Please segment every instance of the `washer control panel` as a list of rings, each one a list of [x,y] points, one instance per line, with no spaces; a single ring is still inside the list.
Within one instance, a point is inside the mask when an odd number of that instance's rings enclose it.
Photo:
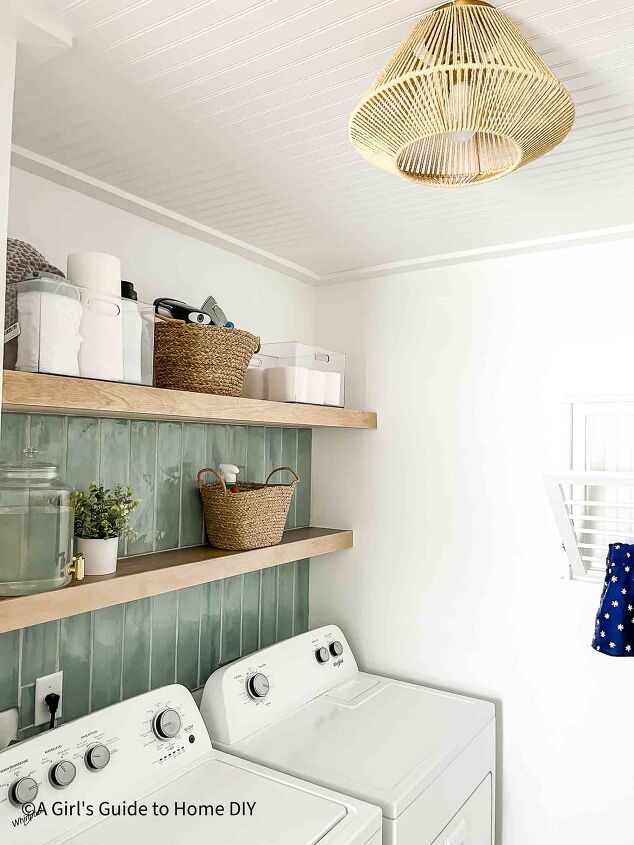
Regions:
[[[279,643],[228,665],[215,672],[207,681],[201,705],[202,714],[213,741],[228,745],[238,742],[296,708],[357,675],[358,669],[354,656],[341,630],[335,626],[327,626]]]
[[[182,686],[172,685],[120,703],[36,736],[0,752],[0,842],[45,845],[61,836],[73,834],[104,818],[99,805],[133,800],[136,795],[144,794],[180,769],[195,764],[210,754],[211,743],[197,707],[189,691]]]

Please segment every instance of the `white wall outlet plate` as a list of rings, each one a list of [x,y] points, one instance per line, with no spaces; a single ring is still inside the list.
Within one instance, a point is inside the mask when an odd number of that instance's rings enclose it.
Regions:
[[[55,718],[58,719],[62,716],[62,700],[63,672],[61,671],[36,679],[35,690],[35,706],[34,725],[37,726],[49,723],[51,718],[49,710],[44,698],[50,693],[55,693],[59,695],[60,699]]]
[[[12,741],[17,740],[18,720],[18,712],[17,708],[13,708],[0,713],[0,751],[4,750]]]

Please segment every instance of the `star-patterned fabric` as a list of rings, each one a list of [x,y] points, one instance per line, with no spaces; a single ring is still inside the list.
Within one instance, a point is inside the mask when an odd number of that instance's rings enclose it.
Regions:
[[[609,548],[606,564],[606,575],[595,626],[595,631],[592,646],[597,652],[616,657],[634,656],[634,545],[624,544],[611,544]]]

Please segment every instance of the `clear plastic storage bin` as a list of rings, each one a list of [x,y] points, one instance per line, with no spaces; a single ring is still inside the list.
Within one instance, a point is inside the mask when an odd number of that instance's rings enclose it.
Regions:
[[[345,354],[295,342],[263,344],[260,352],[253,356],[246,374],[243,396],[250,398],[343,407],[345,402]]]
[[[154,306],[75,285],[60,277],[45,275],[38,278],[29,279],[15,285],[18,333],[10,343],[14,348],[9,350],[5,343],[5,366],[18,370],[150,385],[153,381]]]

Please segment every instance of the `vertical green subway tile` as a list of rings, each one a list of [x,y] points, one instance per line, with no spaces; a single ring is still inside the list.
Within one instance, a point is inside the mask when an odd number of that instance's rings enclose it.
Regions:
[[[17,706],[18,702],[19,667],[19,631],[13,631],[0,634],[0,712]],[[3,423],[6,418],[3,416]]]
[[[119,484],[126,486],[129,482],[130,460],[130,424],[127,420],[102,419],[100,426],[100,459],[99,482],[107,488],[112,490]],[[119,555],[124,555],[126,551],[126,537],[121,537],[119,543]]]
[[[308,629],[309,560],[305,560],[129,604],[0,635],[0,711],[21,703],[19,737],[25,738],[41,731],[32,727],[35,679],[58,669],[64,672],[64,719],[65,723],[90,711],[177,680],[191,688],[204,682],[220,664]],[[310,523],[311,430],[105,420],[53,416],[5,414],[2,419],[0,460],[17,460],[27,444],[38,450],[38,457],[66,468],[69,483],[84,488],[95,479],[110,487],[129,479],[142,504],[133,515],[132,527],[140,536],[127,546],[130,554],[199,543],[203,534],[200,501],[194,478],[199,468],[233,462],[241,468],[241,480],[263,481],[272,468],[288,463],[301,476],[288,524],[304,526]]]
[[[296,635],[306,632],[309,628],[309,581],[310,559],[297,561],[296,570],[295,595],[295,604],[293,634]]]
[[[181,499],[181,524],[179,546],[183,547],[197,545],[203,541],[203,519],[201,502],[196,479],[198,471],[206,466],[206,433],[204,425],[186,424],[183,427],[182,466]]]
[[[68,722],[89,712],[90,706],[91,642],[92,613],[84,613],[60,621],[60,646],[59,667],[63,672],[63,721]]]
[[[66,470],[68,483],[77,489],[85,490],[90,483],[98,480],[100,463],[99,456],[100,447],[99,426],[99,421],[95,419],[72,417],[68,419],[67,434],[69,447],[67,451]]]
[[[260,595],[260,571],[244,574],[243,598],[242,603],[242,621],[241,654],[248,654],[257,650],[259,643],[259,617]]]
[[[46,730],[48,730],[48,724],[46,724],[35,727],[32,726],[27,728],[18,730],[18,742],[22,742],[34,736],[38,735],[42,733]]]
[[[298,430],[285,428],[282,431],[282,458],[281,463],[297,471],[298,455]],[[296,509],[297,489],[291,501],[286,524],[287,529],[291,529],[296,527]],[[289,483],[292,481],[292,476],[286,472],[278,475],[275,480],[278,482]]]
[[[130,526],[137,536],[128,540],[127,551],[130,555],[147,553],[153,551],[154,525],[154,506],[157,436],[157,426],[155,422],[147,421],[132,421],[130,425],[130,482],[136,498],[140,500],[140,505],[132,514]]]
[[[302,527],[310,526],[311,506],[311,467],[312,445],[312,429],[299,429],[298,434],[297,465],[297,472],[301,480],[296,489],[295,499],[296,515],[296,527]]]
[[[151,689],[155,689],[175,682],[176,670],[177,593],[167,593],[153,598],[152,625]]]
[[[180,516],[182,436],[182,425],[174,423],[159,423],[158,430],[157,487],[155,522],[156,530],[156,550],[174,549],[178,546],[179,538]]]
[[[276,642],[277,618],[277,569],[273,567],[261,571],[260,620],[260,640],[259,647],[263,648]]]
[[[228,430],[227,426],[219,425],[207,425],[206,466],[218,469],[219,465],[227,462],[227,442]]]
[[[30,686],[22,687],[20,695],[19,708],[19,728],[22,729],[34,725],[35,701],[35,684]]]
[[[23,635],[21,684],[26,685],[35,682],[37,678],[56,672],[59,622],[51,622],[23,629]]]
[[[241,611],[243,580],[242,575],[223,580],[222,620],[222,633],[221,660],[223,664],[240,657],[241,623]]]
[[[32,415],[30,419],[30,446],[37,451],[36,460],[53,463],[63,474],[66,463],[66,418],[52,415]]]
[[[177,672],[176,681],[190,689],[195,689],[198,684],[200,628],[201,622],[201,599],[202,589],[199,585],[179,591],[178,616]]]
[[[295,570],[295,563],[289,563],[277,567],[278,577],[278,598],[277,621],[277,631],[276,640],[280,641],[293,636],[294,600]]]
[[[249,426],[248,430],[247,441],[247,463],[245,476],[245,480],[260,483],[264,481],[265,477],[266,445],[266,429],[262,427]]]
[[[209,676],[217,669],[220,662],[221,612],[222,590],[222,581],[215,581],[203,586],[201,609],[200,664],[199,669],[199,684],[204,684]]]
[[[129,481],[130,463],[130,423],[125,420],[103,419],[100,425],[100,460],[99,481],[106,487],[112,489],[118,484],[127,485]]]
[[[120,605],[93,612],[93,645],[92,662],[91,711],[98,710],[120,701],[121,672],[122,666],[124,605]]]
[[[265,461],[264,480],[273,469],[282,465],[282,430],[279,428],[267,428],[265,436]]]
[[[227,436],[227,449],[226,453],[227,457],[225,463],[237,465],[240,471],[239,480],[245,480],[246,476],[246,472],[248,441],[248,427],[244,426],[229,426]]]
[[[147,598],[125,604],[122,688],[122,695],[123,699],[132,697],[148,691],[150,683],[150,658],[152,610],[152,602],[151,598]]]
[[[3,462],[13,462],[22,458],[22,452],[27,446],[27,431],[29,422],[27,415],[23,414],[3,413],[0,428],[0,460]]]

